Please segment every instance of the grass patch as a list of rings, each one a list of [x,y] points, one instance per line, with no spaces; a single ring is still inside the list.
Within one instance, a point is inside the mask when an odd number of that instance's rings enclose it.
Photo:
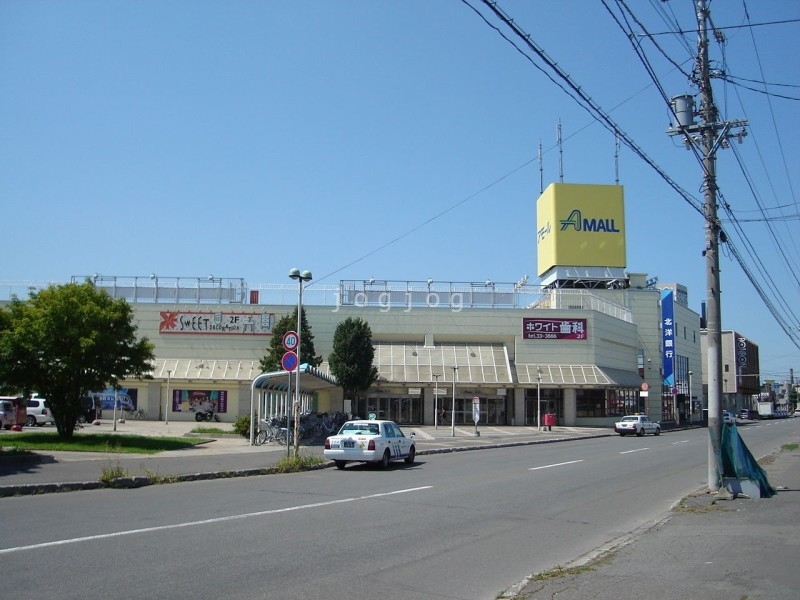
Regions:
[[[782,446],[782,450],[787,451],[794,451],[798,450],[799,447],[800,449],[800,444],[796,443],[791,443],[789,444],[785,444]]]
[[[571,567],[563,567],[559,565],[548,571],[536,573],[529,578],[528,584],[571,576],[577,576],[595,571],[601,566],[611,563],[619,552],[619,548],[612,548],[595,557],[584,564]],[[539,597],[535,594],[539,591],[533,586],[534,590],[530,591],[523,590],[515,594],[500,593],[497,597],[498,600],[534,600]]]
[[[316,456],[291,456],[282,458],[273,468],[274,471],[278,473],[287,473],[298,472],[312,469],[324,463],[323,458]]]
[[[574,567],[565,567],[557,566],[549,571],[535,574],[531,579],[531,581],[540,581],[563,577],[569,575],[578,575],[596,570],[596,565],[587,564],[585,565]]]
[[[190,433],[194,434],[217,435],[229,435],[237,433],[231,428],[227,429],[223,429],[219,427],[215,427],[211,426],[207,427],[200,426],[192,429]]]
[[[121,453],[144,454],[155,454],[160,452],[188,448],[211,440],[200,438],[179,438],[103,433],[93,433],[89,434],[77,433],[69,440],[60,439],[56,433],[21,433],[13,435],[13,447],[21,451],[31,451],[36,450],[43,451],[104,452],[111,451]]]

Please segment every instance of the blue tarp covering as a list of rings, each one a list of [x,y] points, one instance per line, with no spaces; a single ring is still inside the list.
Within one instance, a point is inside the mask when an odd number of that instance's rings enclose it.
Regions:
[[[721,454],[722,476],[730,478],[747,479],[757,482],[759,486],[762,499],[773,496],[776,492],[769,484],[766,473],[760,466],[750,452],[741,438],[735,424],[722,424]]]

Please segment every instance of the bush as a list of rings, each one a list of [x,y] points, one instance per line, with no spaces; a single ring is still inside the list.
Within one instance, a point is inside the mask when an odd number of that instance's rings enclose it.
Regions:
[[[284,457],[277,462],[272,468],[279,473],[291,473],[304,471],[314,469],[325,462],[320,456],[292,456],[288,457]]]
[[[237,419],[233,425],[233,430],[237,433],[246,438],[250,438],[250,421],[251,423],[250,415],[243,415]]]

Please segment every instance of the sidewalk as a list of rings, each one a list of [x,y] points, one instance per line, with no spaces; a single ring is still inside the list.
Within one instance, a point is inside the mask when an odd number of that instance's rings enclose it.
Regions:
[[[133,476],[116,482],[119,487],[138,487],[149,484],[148,478],[168,478],[174,481],[266,474],[280,459],[287,455],[287,447],[274,444],[250,446],[248,440],[236,434],[214,437],[190,433],[198,427],[230,429],[229,423],[199,423],[192,421],[147,421],[131,420],[117,424],[115,432],[113,420],[102,420],[99,425],[87,425],[76,433],[109,433],[175,437],[198,436],[210,441],[186,449],[164,452],[154,455],[110,453],[58,452],[37,452],[33,460],[0,462],[0,497],[69,491],[103,487],[100,480],[105,472],[118,466]],[[458,451],[497,446],[555,442],[597,436],[614,435],[609,429],[555,427],[550,431],[538,431],[536,427],[478,427],[478,437],[473,426],[456,427],[454,436],[451,426],[403,426],[405,435],[415,434],[418,455]],[[302,444],[300,448],[301,455],[323,456],[322,441],[308,445]],[[10,445],[10,437],[16,433],[3,431],[0,435],[0,445]]]
[[[783,451],[760,461],[776,494],[765,499],[732,498],[725,489],[718,495],[699,490],[678,504],[659,522],[628,534],[608,546],[561,567],[561,574],[523,581],[501,597],[519,600],[534,600],[556,598],[560,600],[727,600],[736,599],[759,600],[796,600],[800,595],[800,572],[797,568],[797,553],[800,531],[800,451]]]

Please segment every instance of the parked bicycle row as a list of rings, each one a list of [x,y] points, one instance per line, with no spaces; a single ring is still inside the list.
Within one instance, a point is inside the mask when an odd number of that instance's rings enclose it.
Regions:
[[[297,429],[300,440],[312,441],[322,439],[337,432],[343,423],[350,419],[348,414],[341,412],[333,413],[305,413],[300,415]],[[294,419],[288,419],[284,416],[261,419],[254,441],[256,445],[273,442],[292,445],[294,441]]]

